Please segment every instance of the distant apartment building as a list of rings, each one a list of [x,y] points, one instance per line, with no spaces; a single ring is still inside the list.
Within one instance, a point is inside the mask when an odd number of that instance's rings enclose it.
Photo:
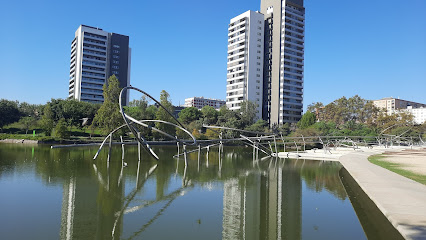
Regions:
[[[261,11],[264,15],[265,21],[265,45],[263,93],[263,119],[269,121],[270,125],[288,123],[298,122],[301,118],[303,111],[304,63],[305,9],[303,5],[303,0],[261,0]]]
[[[227,103],[223,100],[206,98],[202,97],[193,97],[189,98],[186,98],[185,101],[184,107],[194,107],[198,109],[200,109],[204,107],[205,106],[210,106],[216,109],[218,109],[222,106],[226,104]]]
[[[227,69],[227,77],[226,104],[229,109],[234,110],[238,110],[243,101],[250,101],[257,105],[256,112],[256,120],[262,118],[263,71],[264,31],[264,17],[262,13],[252,11],[248,11],[231,19],[228,30],[228,46]]]
[[[118,79],[121,87],[125,87],[130,85],[130,74],[131,50],[129,47],[129,37],[119,34],[106,32],[101,29],[84,25],[80,25],[75,33],[75,37],[72,41],[71,46],[70,73],[69,86],[69,93],[68,98],[83,101],[95,103],[103,103],[104,100],[102,87],[110,76],[115,75]],[[126,92],[123,98],[125,105],[129,103],[129,96]]]
[[[389,98],[385,98],[378,100],[374,100],[373,103],[376,107],[382,109],[386,110],[387,114],[391,114],[395,112],[396,110],[405,109],[410,106],[414,109],[423,107],[424,109],[426,106],[426,104],[423,104],[415,102],[404,100],[397,98],[387,97]]]
[[[412,114],[414,118],[414,120],[413,118],[415,124],[422,124],[426,122],[426,107],[413,108],[412,106],[409,106],[405,109],[401,110]]]

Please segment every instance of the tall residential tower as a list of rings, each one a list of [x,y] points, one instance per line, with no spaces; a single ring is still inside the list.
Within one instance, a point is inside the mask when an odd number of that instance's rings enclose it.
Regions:
[[[130,86],[130,74],[131,50],[129,47],[129,37],[119,34],[106,32],[101,29],[83,25],[80,25],[75,33],[75,37],[71,44],[70,76],[69,83],[69,98],[87,102],[100,103],[104,101],[102,88],[106,81],[110,76],[115,75],[118,79],[121,87]],[[127,106],[129,99],[128,93],[125,93],[124,99]]]
[[[296,122],[300,120],[303,110],[303,92],[304,80],[303,76],[304,66],[304,41],[305,19],[305,9],[303,6],[303,0],[261,0],[261,11],[265,17],[265,47],[264,70],[264,78],[263,118],[269,121],[270,125]]]
[[[264,15],[258,12],[248,11],[230,20],[228,31],[228,49],[227,72],[227,90],[226,103],[228,108],[232,110],[238,110],[242,101],[251,101],[257,105],[256,112],[256,120],[262,118],[263,69],[264,30]]]

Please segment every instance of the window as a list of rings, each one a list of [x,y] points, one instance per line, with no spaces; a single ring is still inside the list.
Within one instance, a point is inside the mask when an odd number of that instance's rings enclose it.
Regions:
[[[262,23],[259,19],[258,23],[261,24]]]
[[[261,57],[259,56],[257,56],[257,59],[261,59]]]
[[[261,36],[261,33],[259,32],[258,31],[257,35]]]
[[[120,57],[116,55],[113,55],[113,59],[114,58],[118,59]]]
[[[119,69],[119,66],[114,66],[116,65],[112,66],[113,69]]]
[[[260,74],[256,74],[256,77],[260,77]]]
[[[257,62],[257,65],[261,65],[260,62]]]
[[[260,68],[257,68],[257,71],[260,71]]]
[[[259,42],[261,42],[261,39],[259,38],[256,40]]]
[[[113,74],[118,75],[120,73],[117,71],[112,71]]]
[[[259,27],[258,26],[258,30],[261,30],[263,28]]]
[[[259,50],[257,50],[257,53],[261,53],[261,51]]]
[[[113,48],[120,48],[120,46],[118,45],[113,45]]]
[[[256,80],[257,83],[260,83],[260,80]]]
[[[120,51],[118,50],[113,50],[113,53],[120,53]]]
[[[261,48],[261,45],[259,44],[258,43],[257,47]]]
[[[113,60],[114,65],[115,64],[119,64],[119,61],[117,60]]]

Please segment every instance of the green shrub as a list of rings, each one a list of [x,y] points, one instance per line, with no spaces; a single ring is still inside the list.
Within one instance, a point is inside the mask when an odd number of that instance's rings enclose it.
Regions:
[[[62,138],[62,139],[69,138],[69,133],[65,119],[60,119],[57,124],[54,130],[55,134],[55,137]]]

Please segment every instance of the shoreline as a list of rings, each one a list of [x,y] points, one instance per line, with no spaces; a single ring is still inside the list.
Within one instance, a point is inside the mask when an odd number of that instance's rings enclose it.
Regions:
[[[279,157],[285,158],[287,157],[311,160],[334,161],[339,161],[343,168],[369,199],[388,220],[391,225],[406,239],[426,239],[426,186],[420,183],[398,174],[380,166],[371,163],[368,159],[369,156],[386,153],[384,154],[398,156],[405,155],[405,159],[399,159],[400,163],[408,159],[412,160],[414,155],[419,156],[426,160],[423,156],[426,152],[425,146],[416,146],[410,147],[406,146],[380,147],[376,147],[370,148],[366,147],[356,148],[331,148],[330,150],[318,149],[314,149],[301,152],[280,152]],[[417,171],[426,172],[426,165],[424,164],[416,167],[423,168]]]
[[[368,161],[369,156],[386,152],[400,152],[407,148],[396,147],[398,148],[369,150],[344,154],[339,159],[344,168],[348,171],[350,175],[364,192],[390,222],[401,234],[406,239],[426,239],[426,186],[381,167],[374,164]]]

